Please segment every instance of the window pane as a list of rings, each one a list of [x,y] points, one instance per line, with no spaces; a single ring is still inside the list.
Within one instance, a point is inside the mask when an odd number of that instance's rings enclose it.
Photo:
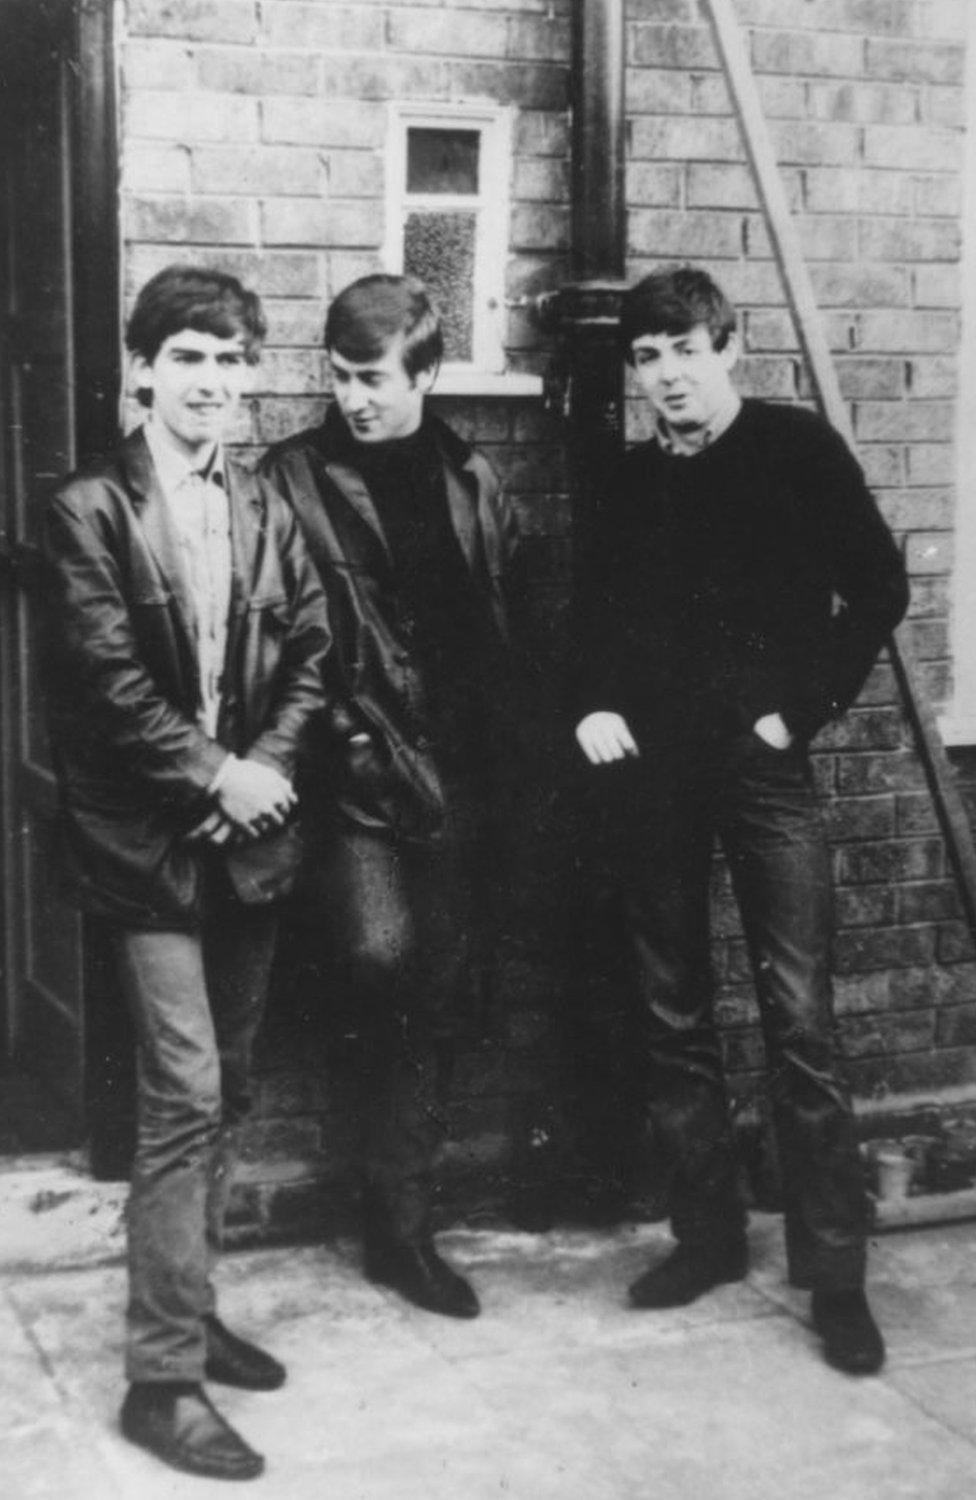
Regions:
[[[478,194],[480,132],[476,130],[429,128],[408,128],[407,137],[407,191],[413,193]]]
[[[407,216],[404,234],[404,270],[423,280],[440,310],[445,343],[445,359],[452,361],[471,361],[473,354],[473,285],[475,250],[476,216],[473,212],[457,213],[413,213]]]

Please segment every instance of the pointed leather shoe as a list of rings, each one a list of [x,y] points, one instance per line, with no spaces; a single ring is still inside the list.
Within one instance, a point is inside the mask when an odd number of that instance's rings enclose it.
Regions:
[[[631,1304],[638,1309],[665,1309],[689,1304],[717,1285],[743,1280],[748,1268],[747,1246],[742,1242],[715,1250],[679,1244],[664,1260],[647,1271],[630,1286],[629,1295]]]
[[[390,1243],[367,1245],[365,1256],[365,1273],[371,1281],[389,1286],[409,1301],[428,1311],[456,1318],[475,1318],[480,1311],[480,1304],[472,1287],[440,1257],[431,1243],[415,1245]]]
[[[272,1391],[282,1386],[286,1378],[286,1369],[277,1360],[256,1346],[242,1339],[227,1329],[215,1315],[207,1315],[203,1319],[206,1338],[205,1376],[208,1380],[253,1391]]]
[[[231,1480],[246,1480],[258,1477],[264,1470],[264,1458],[250,1448],[212,1405],[201,1385],[189,1383],[169,1384],[138,1383],[130,1386],[121,1410],[120,1423],[122,1432],[127,1439],[149,1451],[171,1467],[199,1476]]]
[[[883,1338],[870,1310],[864,1292],[859,1289],[833,1292],[821,1289],[813,1291],[811,1307],[813,1325],[823,1341],[825,1359],[836,1369],[852,1375],[870,1375],[878,1372],[883,1365],[885,1354]]]

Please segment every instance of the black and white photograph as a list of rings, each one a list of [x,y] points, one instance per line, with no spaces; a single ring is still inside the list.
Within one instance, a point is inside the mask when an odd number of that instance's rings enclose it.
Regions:
[[[237,1483],[277,1500],[962,1500],[976,1481],[976,0],[0,0],[0,1487],[6,1500],[209,1500]]]

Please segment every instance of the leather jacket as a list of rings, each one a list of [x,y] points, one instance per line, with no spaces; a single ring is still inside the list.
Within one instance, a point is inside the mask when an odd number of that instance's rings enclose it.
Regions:
[[[338,412],[331,408],[323,425],[300,433],[269,449],[260,468],[295,510],[325,589],[335,649],[326,666],[330,706],[303,796],[326,822],[331,811],[362,826],[379,828],[409,839],[435,838],[444,814],[444,789],[430,732],[423,679],[413,654],[409,621],[403,617],[388,545]],[[439,420],[428,417],[443,469],[450,518],[470,571],[472,588],[479,592],[503,642],[509,642],[512,572],[519,542],[515,516],[486,460]]]
[[[207,812],[209,787],[228,751],[264,762],[291,778],[307,724],[324,704],[322,664],[331,643],[321,586],[308,560],[292,513],[264,482],[227,459],[233,576],[221,711],[216,741],[198,727],[199,678],[193,641],[192,606],[180,563],[178,542],[144,437],[137,430],[115,453],[66,479],[47,506],[43,542],[49,625],[47,664],[52,748],[59,782],[67,882],[82,909],[133,928],[193,928],[201,919],[202,854],[182,838]]]

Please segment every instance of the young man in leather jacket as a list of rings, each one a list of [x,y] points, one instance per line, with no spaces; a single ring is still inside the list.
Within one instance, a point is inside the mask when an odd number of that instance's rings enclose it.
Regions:
[[[431,1180],[443,1095],[435,1064],[449,1057],[491,899],[489,824],[512,754],[507,733],[509,588],[518,540],[514,517],[485,459],[426,409],[444,347],[439,321],[422,285],[412,278],[377,274],[349,285],[331,304],[324,331],[335,397],[323,424],[271,448],[262,469],[294,507],[325,589],[336,648],[327,666],[332,709],[310,761],[302,798],[317,839],[311,879],[361,1043],[365,1272],[429,1311],[471,1318],[480,1310],[473,1288],[437,1254],[430,1231]]]
[[[60,791],[66,875],[76,902],[107,934],[137,1036],[137,1143],[127,1217],[129,1288],[123,1433],[173,1466],[200,1475],[243,1481],[262,1472],[263,1461],[211,1405],[202,1381],[273,1390],[286,1378],[278,1360],[229,1331],[218,1318],[211,1272],[229,1190],[236,1126],[248,1109],[251,1049],[264,1004],[277,923],[272,904],[245,905],[232,884],[230,870],[265,853],[274,837],[288,859],[284,830],[295,804],[294,771],[301,737],[323,704],[322,663],[330,641],[323,597],[292,513],[268,485],[234,463],[222,445],[259,355],[265,324],[259,300],[230,275],[175,265],[152,277],[138,296],[126,333],[135,383],[149,415],[115,452],[80,469],[62,484],[46,510],[44,544],[49,585],[51,730]]]

